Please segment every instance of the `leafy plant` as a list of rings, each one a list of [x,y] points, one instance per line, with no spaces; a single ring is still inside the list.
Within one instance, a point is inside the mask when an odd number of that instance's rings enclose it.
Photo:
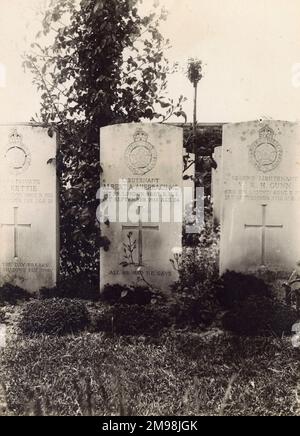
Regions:
[[[124,257],[125,260],[120,264],[121,266],[126,267],[130,265],[137,265],[137,264],[134,260],[134,254],[137,248],[137,240],[132,238],[133,234],[132,232],[129,232],[127,236],[128,242],[129,243],[123,243]]]
[[[101,299],[106,302],[110,304],[117,304],[138,305],[145,306],[143,305],[154,304],[166,300],[162,293],[155,289],[150,288],[147,286],[138,286],[112,285],[106,285],[101,295]]]
[[[197,247],[186,247],[184,248],[179,270],[180,278],[174,289],[174,296],[178,303],[177,320],[177,324],[202,324],[206,325],[210,324],[217,314],[220,309],[216,296],[216,284],[218,276],[219,238],[218,233],[214,229],[212,222],[208,220],[203,227],[201,233],[194,236],[197,243]]]
[[[197,85],[203,77],[203,65],[202,61],[198,59],[190,58],[188,62],[188,69],[187,73],[189,81],[193,84],[194,87],[198,86]]]
[[[195,283],[203,283],[206,281],[212,281],[218,278],[219,274],[219,232],[215,229],[211,220],[206,220],[199,234],[194,235],[194,247],[184,247],[180,271],[180,282],[181,286],[193,287]],[[187,236],[184,233],[184,240]]]

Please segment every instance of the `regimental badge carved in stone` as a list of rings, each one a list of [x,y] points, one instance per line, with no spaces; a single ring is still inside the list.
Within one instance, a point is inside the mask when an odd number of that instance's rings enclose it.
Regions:
[[[8,147],[5,153],[5,159],[6,165],[11,173],[16,175],[24,173],[29,167],[31,163],[31,155],[29,149],[23,144],[23,140],[22,136],[18,133],[17,129],[14,129],[9,136],[9,142]]]
[[[275,134],[273,129],[266,125],[259,132],[259,139],[252,144],[249,148],[249,156],[252,163],[257,169],[265,173],[273,170],[278,167],[282,159],[283,151],[282,146],[274,138]]]
[[[157,160],[157,152],[154,146],[148,142],[148,135],[143,129],[139,128],[134,135],[134,142],[129,145],[126,151],[125,156],[126,161],[127,165],[131,171],[135,175],[144,175],[150,172],[156,166]]]

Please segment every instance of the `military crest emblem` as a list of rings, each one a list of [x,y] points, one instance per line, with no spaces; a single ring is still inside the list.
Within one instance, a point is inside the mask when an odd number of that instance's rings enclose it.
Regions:
[[[150,172],[156,166],[157,160],[157,153],[155,148],[152,144],[148,142],[148,135],[143,129],[138,128],[134,135],[134,142],[129,145],[126,151],[125,156],[126,162],[128,167],[134,175],[144,175]]]
[[[275,133],[273,129],[268,126],[265,126],[259,130],[259,139],[254,142],[249,148],[249,156],[250,160],[255,167],[260,171],[265,173],[273,170],[278,167],[281,162],[282,158],[283,152],[282,146],[275,139]]]
[[[31,155],[29,149],[24,145],[22,136],[18,133],[17,129],[14,129],[9,136],[9,142],[8,147],[5,154],[5,160],[10,172],[16,175],[23,173],[27,170],[31,163]]]

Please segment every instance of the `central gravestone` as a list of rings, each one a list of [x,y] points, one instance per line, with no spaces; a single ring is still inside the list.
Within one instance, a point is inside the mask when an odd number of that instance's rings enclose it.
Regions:
[[[0,248],[0,285],[7,283],[23,288],[31,292],[37,291],[43,287],[53,287],[56,283],[59,257],[58,248],[58,217],[57,184],[55,161],[57,144],[55,135],[49,137],[47,129],[41,127],[26,125],[17,125],[13,126],[0,126]]]
[[[101,128],[101,163],[103,170],[101,185],[103,191],[100,195],[102,198],[101,209],[110,209],[110,215],[101,226],[101,234],[111,242],[108,251],[101,250],[101,263],[100,279],[101,291],[107,285],[117,284],[134,286],[139,285],[160,288],[166,291],[178,278],[178,265],[182,242],[182,225],[183,209],[181,193],[182,188],[183,156],[183,132],[180,128],[155,124],[125,124]]]
[[[299,124],[280,121],[267,121],[262,123],[258,121],[223,126],[223,165],[221,233],[221,274],[228,270],[252,273],[262,273],[266,271],[271,271],[283,276],[290,274],[295,268],[300,259],[300,232],[298,231],[300,223],[300,133]]]

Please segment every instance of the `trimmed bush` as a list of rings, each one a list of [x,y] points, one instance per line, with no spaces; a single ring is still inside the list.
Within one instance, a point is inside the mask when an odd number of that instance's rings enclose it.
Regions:
[[[57,286],[53,288],[44,288],[40,290],[39,295],[40,299],[47,299],[60,298],[75,299],[93,301],[97,301],[100,299],[100,295],[99,288],[93,284],[93,282],[88,280],[86,274],[82,273],[70,278],[65,279],[59,282]]]
[[[174,319],[168,307],[157,306],[155,305],[144,306],[132,305],[115,305],[104,313],[99,315],[94,321],[93,331],[99,332],[114,333],[120,335],[129,335],[134,336],[138,335],[145,336],[159,336],[163,329],[169,327],[174,323]]]
[[[30,293],[19,287],[11,285],[12,284],[6,284],[1,287],[0,288],[0,306],[9,305],[15,305],[22,301],[28,301],[33,297]]]
[[[236,304],[234,308],[226,314],[223,320],[224,328],[239,335],[250,336],[269,336],[276,335],[281,337],[283,334],[287,335],[291,335],[291,327],[299,320],[299,316],[295,310],[273,299],[265,297],[252,297],[247,300],[239,304]]]
[[[26,335],[37,334],[58,335],[64,335],[70,333],[75,333],[83,330],[90,324],[89,314],[84,304],[79,301],[64,299],[52,299],[54,300],[35,301],[28,303],[23,310],[19,324],[21,331]]]
[[[228,270],[221,278],[217,283],[216,287],[217,297],[220,303],[224,308],[229,309],[234,307],[238,304],[244,302],[253,296],[258,298],[263,297],[271,297],[271,291],[269,287],[263,280],[256,277],[252,275],[248,275],[234,272]]]

